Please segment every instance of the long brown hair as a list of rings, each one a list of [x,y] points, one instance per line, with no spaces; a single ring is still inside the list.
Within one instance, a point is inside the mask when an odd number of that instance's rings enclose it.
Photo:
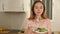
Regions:
[[[34,8],[35,4],[39,2],[42,3],[43,7],[44,7],[43,12],[41,15],[42,18],[45,19],[47,18],[45,11],[45,6],[43,2],[41,1],[35,1],[32,6],[31,8],[31,12],[30,15],[29,20],[31,20],[35,19],[35,15],[36,16],[34,12]]]

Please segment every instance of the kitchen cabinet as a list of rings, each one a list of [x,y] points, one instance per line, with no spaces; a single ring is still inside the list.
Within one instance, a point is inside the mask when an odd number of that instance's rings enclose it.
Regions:
[[[23,0],[3,0],[3,6],[4,10],[2,11],[7,12],[24,12],[24,5]],[[2,7],[1,6],[1,8],[2,8]]]
[[[26,12],[30,11],[30,0],[0,0],[0,11],[5,12]]]
[[[23,8],[24,4],[23,6],[23,0],[5,0],[4,3],[4,11],[14,11],[15,13],[15,11],[19,12],[23,12],[24,10],[24,6]]]

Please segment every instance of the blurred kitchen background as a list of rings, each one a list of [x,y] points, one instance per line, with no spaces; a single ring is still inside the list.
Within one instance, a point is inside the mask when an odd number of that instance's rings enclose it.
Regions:
[[[9,29],[15,29],[22,30],[22,25],[24,22],[24,20],[30,16],[30,9],[34,1],[37,1],[35,0],[0,0],[0,27],[3,27]],[[40,0],[43,1],[45,3],[46,11],[46,12],[48,16],[48,18],[52,19],[51,20],[52,27],[52,31],[60,31],[60,0]]]

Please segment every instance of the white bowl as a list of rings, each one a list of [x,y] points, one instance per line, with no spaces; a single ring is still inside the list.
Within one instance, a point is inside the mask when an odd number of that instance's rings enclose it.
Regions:
[[[36,29],[33,29],[33,32],[39,33],[40,34],[44,34],[48,32],[48,31],[43,32],[35,31],[34,31]]]

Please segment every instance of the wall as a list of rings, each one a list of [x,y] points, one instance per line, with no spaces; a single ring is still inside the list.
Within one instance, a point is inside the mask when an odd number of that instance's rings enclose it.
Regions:
[[[24,13],[8,13],[0,12],[0,27],[4,27],[10,29],[20,29],[22,24],[24,21],[26,14]]]
[[[30,9],[31,3],[30,5],[30,0],[24,0],[24,11],[26,11],[26,12],[27,17],[26,15],[27,19],[30,15]]]
[[[52,30],[55,31],[60,31],[60,0],[53,0],[53,6],[52,4],[53,12],[52,10],[53,15],[51,16],[53,16],[52,25]]]

